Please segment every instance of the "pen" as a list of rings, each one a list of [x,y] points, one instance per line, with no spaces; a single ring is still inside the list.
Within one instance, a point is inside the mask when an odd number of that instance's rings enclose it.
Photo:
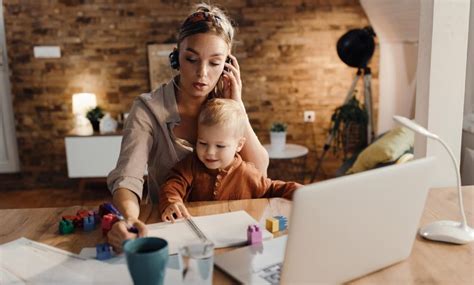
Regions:
[[[117,218],[121,221],[125,221],[125,219],[123,216],[113,204],[108,202],[103,204],[104,208],[111,213],[117,216]],[[138,229],[134,226],[129,226],[127,222],[127,230],[132,233],[138,234]]]
[[[204,241],[211,242],[200,229],[191,218],[184,218],[189,227],[193,230],[200,239]]]

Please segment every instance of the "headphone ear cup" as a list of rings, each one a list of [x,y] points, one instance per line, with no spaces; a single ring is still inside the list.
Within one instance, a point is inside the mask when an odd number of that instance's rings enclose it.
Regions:
[[[175,48],[169,55],[170,65],[173,69],[179,69],[179,51]]]

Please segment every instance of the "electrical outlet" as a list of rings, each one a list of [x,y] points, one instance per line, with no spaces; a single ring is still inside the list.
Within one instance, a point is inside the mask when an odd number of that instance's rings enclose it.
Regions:
[[[315,111],[309,110],[311,111],[304,111],[304,122],[314,122],[315,120]]]

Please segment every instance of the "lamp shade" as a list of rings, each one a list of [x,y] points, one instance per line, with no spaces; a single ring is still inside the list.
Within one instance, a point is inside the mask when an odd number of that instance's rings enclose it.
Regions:
[[[430,132],[426,129],[418,124],[409,119],[405,117],[395,115],[393,118],[395,121],[408,128],[415,132],[416,132],[427,137],[436,139],[439,137],[438,136]]]
[[[78,94],[73,94],[73,113],[76,115],[85,115],[89,109],[94,108],[97,106],[96,95],[92,93],[76,93]]]

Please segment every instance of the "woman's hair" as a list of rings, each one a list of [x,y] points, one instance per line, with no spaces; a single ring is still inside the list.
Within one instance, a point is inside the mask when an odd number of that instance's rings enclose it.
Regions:
[[[242,107],[237,101],[231,99],[215,98],[211,99],[204,104],[199,115],[198,120],[198,125],[211,126],[219,125],[224,126],[231,129],[235,131],[236,137],[243,137],[245,133],[247,122],[247,116]]]
[[[223,38],[228,44],[230,48],[232,45],[234,34],[234,29],[229,19],[226,15],[220,8],[204,3],[200,3],[195,6],[192,12],[185,20],[180,27],[178,37],[178,47],[185,37],[200,33],[213,33]]]

